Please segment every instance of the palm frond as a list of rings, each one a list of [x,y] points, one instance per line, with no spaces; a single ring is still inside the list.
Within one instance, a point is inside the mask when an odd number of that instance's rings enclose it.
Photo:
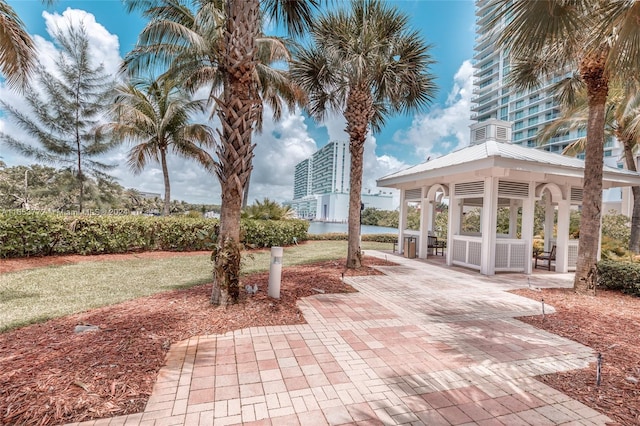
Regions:
[[[22,89],[25,85],[29,76],[35,65],[35,47],[22,22],[11,6],[4,1],[0,1],[0,70],[6,79],[6,83],[10,87]]]

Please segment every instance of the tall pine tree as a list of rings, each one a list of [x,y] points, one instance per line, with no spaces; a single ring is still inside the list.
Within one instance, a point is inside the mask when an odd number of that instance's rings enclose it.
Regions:
[[[72,171],[77,180],[78,206],[80,212],[83,207],[85,174],[88,173],[98,179],[108,178],[105,172],[115,166],[101,162],[97,157],[111,149],[117,143],[95,132],[96,127],[101,122],[113,97],[114,78],[105,71],[103,64],[97,62],[91,55],[87,31],[83,25],[75,26],[69,21],[68,28],[59,28],[53,36],[59,51],[54,68],[50,72],[41,66],[36,69],[33,82],[25,91],[25,95],[28,111],[23,111],[5,102],[0,102],[4,110],[33,140],[25,142],[8,133],[0,133],[0,140],[13,149],[26,156],[41,162],[67,168]]]

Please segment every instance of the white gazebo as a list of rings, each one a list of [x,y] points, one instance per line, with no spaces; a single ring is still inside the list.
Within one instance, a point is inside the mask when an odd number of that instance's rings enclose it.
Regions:
[[[408,237],[417,240],[417,254],[421,259],[429,256],[428,237],[434,230],[435,204],[448,198],[448,224],[446,258],[447,265],[459,265],[479,270],[481,274],[490,275],[503,271],[532,273],[534,214],[535,202],[544,198],[546,204],[545,237],[545,249],[549,250],[551,244],[556,245],[555,272],[567,272],[575,269],[578,252],[578,240],[571,240],[569,234],[570,209],[581,204],[584,172],[584,160],[511,144],[511,123],[497,120],[490,120],[471,125],[471,144],[467,147],[443,156],[378,179],[378,186],[400,189],[400,215],[398,244],[402,252]],[[603,188],[608,188],[640,185],[640,175],[636,172],[604,166]],[[462,218],[470,208],[480,209],[480,228],[474,232],[463,231]],[[420,230],[407,230],[407,209],[411,202],[420,208]],[[497,234],[497,214],[500,207],[509,208],[509,234]],[[557,208],[557,223],[553,223]],[[557,230],[553,240],[554,226]],[[517,223],[521,214],[521,225]]]

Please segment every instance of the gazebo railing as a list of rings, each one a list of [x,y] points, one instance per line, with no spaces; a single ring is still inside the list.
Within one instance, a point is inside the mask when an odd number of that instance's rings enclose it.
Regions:
[[[495,271],[500,272],[524,272],[527,260],[527,241],[519,239],[510,239],[500,238],[496,241],[495,252]],[[482,244],[482,237],[454,235],[453,238],[453,246],[451,252],[451,259],[453,264],[479,270],[481,269]]]
[[[568,271],[575,271],[577,262],[578,254],[578,246],[579,242],[578,238],[573,240],[569,240],[568,245]]]
[[[453,246],[451,250],[451,260],[453,264],[480,270],[482,253],[482,237],[476,237],[455,235],[453,238]]]
[[[495,255],[495,271],[500,272],[506,271],[513,272],[524,272],[527,260],[527,241],[520,239],[507,239],[501,238],[496,240]]]

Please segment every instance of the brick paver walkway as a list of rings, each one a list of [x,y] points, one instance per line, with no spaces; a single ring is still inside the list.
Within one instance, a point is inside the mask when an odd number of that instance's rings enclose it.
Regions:
[[[513,316],[541,314],[541,303],[505,292],[504,289],[532,286],[556,286],[570,283],[566,275],[537,275],[530,278],[516,274],[485,277],[462,270],[394,257],[402,266],[382,268],[388,275],[348,278],[348,282],[360,291],[354,294],[327,294],[306,298],[298,304],[309,324],[293,326],[256,327],[218,336],[198,336],[172,346],[144,413],[84,423],[88,425],[225,425],[229,424],[282,425],[395,425],[604,425],[609,418],[534,379],[537,375],[586,367],[595,357],[589,348],[514,320]]]

